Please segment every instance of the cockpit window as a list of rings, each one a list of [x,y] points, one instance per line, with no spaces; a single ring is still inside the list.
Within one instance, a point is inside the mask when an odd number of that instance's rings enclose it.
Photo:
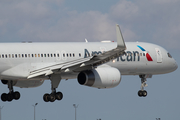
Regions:
[[[172,58],[171,54],[170,53],[166,53],[168,54],[168,57]]]

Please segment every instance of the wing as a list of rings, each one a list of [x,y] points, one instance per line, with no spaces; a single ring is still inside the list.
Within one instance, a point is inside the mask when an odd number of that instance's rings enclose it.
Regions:
[[[107,51],[101,54],[95,55],[85,58],[83,58],[75,60],[62,63],[55,64],[50,66],[47,66],[43,68],[31,71],[28,77],[28,79],[40,76],[44,76],[45,77],[54,73],[60,72],[76,72],[85,70],[90,69],[91,69],[96,66],[103,64],[112,60],[118,57],[123,54],[126,49],[126,46],[120,29],[119,25],[116,25],[117,43],[117,47],[109,51]]]

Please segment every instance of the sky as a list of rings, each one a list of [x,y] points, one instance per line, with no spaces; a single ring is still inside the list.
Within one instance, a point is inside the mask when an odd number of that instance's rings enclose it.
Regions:
[[[123,0],[92,0],[88,1],[82,0],[71,1],[71,0],[19,0],[14,1],[8,0],[0,0],[0,42],[20,42],[24,41],[41,42],[84,42],[85,37],[90,42],[99,42],[103,40],[111,40],[116,41],[115,25],[119,24],[126,42],[136,42],[134,41],[154,43],[160,45],[169,51],[176,60],[178,65],[180,65],[180,57],[179,53],[180,49],[180,13],[180,1],[178,0]],[[15,90],[21,92],[21,97],[19,101],[5,102],[0,101],[0,106],[4,106],[1,112],[2,114],[2,120],[10,120],[14,119],[19,120],[30,120],[34,119],[34,109],[32,105],[39,103],[36,107],[36,120],[40,120],[44,119],[49,120],[71,120],[75,119],[75,111],[73,104],[79,105],[77,109],[77,120],[95,120],[99,119],[106,120],[132,120],[136,119],[141,120],[156,120],[156,118],[161,118],[161,120],[180,119],[180,105],[179,84],[180,86],[179,75],[180,71],[178,68],[175,72],[162,75],[155,75],[147,81],[148,87],[144,88],[148,91],[148,96],[145,98],[139,98],[137,94],[138,90],[140,90],[140,78],[137,76],[122,76],[122,82],[115,88],[101,90],[79,85],[76,79],[66,81],[62,80],[57,90],[63,92],[64,96],[63,100],[52,103],[45,103],[42,98],[45,93],[50,93],[50,80],[46,80],[42,86],[36,88],[24,89],[14,87]],[[1,93],[8,92],[7,86],[0,84],[0,89]]]

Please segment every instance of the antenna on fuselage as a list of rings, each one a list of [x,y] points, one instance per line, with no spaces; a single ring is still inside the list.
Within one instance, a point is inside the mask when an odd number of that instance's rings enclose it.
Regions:
[[[88,43],[88,41],[85,37],[85,42]]]

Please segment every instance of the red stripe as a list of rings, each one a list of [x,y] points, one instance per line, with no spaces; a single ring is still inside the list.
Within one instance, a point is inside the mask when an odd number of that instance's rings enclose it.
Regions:
[[[153,60],[149,54],[147,52],[146,55],[148,61],[153,61]]]

